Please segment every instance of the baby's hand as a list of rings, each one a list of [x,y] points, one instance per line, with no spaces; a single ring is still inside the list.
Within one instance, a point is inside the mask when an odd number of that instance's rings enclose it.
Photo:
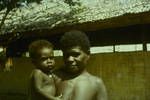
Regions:
[[[56,100],[62,100],[62,94],[60,94],[57,98],[56,96]]]
[[[62,98],[62,94],[61,94],[57,97]]]

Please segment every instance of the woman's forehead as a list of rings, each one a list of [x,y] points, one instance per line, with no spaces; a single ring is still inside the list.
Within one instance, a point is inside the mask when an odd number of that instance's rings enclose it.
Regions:
[[[79,46],[75,46],[70,48],[69,48],[65,50],[66,52],[75,51],[77,52],[82,51],[81,47]]]

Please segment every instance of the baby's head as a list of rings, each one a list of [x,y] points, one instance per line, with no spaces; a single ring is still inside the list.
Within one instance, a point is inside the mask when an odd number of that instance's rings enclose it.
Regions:
[[[44,40],[35,40],[37,41],[33,41],[29,46],[29,54],[31,58],[33,63],[36,67],[37,68],[41,70],[46,73],[51,72],[54,67],[55,62],[54,58],[53,47],[52,43],[48,42],[50,41]]]

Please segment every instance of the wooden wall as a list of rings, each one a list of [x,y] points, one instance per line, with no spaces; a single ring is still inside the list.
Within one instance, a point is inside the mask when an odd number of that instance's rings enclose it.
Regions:
[[[107,88],[109,100],[150,100],[150,77],[150,52],[136,52],[134,53],[119,53],[101,54],[97,54],[92,56],[91,58],[90,65],[88,68],[89,71],[95,75],[101,76]]]
[[[91,59],[90,60],[87,68],[89,72],[102,78],[106,86],[108,92],[108,96],[109,100],[150,100],[150,71],[150,52],[134,52],[130,53],[117,53],[97,54],[91,55]],[[33,66],[28,58],[14,58],[13,61],[14,66],[11,72],[0,72],[0,100],[26,100],[28,83],[29,76]],[[58,66],[60,65],[62,61],[58,58],[56,59],[57,63],[57,67]]]

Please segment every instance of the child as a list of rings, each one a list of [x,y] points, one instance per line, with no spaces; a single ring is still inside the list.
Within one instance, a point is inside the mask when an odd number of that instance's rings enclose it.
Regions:
[[[29,47],[29,52],[32,62],[35,66],[36,67],[32,72],[31,76],[30,93],[30,100],[60,100],[60,98],[55,96],[56,91],[55,82],[53,78],[52,72],[54,68],[55,63],[53,50],[53,46],[49,41],[43,40],[39,40],[32,42]]]
[[[64,66],[56,73],[57,75],[61,80],[58,84],[57,86],[58,88],[57,92],[58,94],[62,94],[62,99],[65,100],[107,100],[107,92],[104,84],[101,78],[96,76],[89,73],[86,68],[88,67],[88,62],[90,59],[90,42],[87,35],[83,32],[78,30],[72,30],[68,32],[67,32],[61,37],[60,42],[61,48],[63,52],[64,64],[66,66]]]

